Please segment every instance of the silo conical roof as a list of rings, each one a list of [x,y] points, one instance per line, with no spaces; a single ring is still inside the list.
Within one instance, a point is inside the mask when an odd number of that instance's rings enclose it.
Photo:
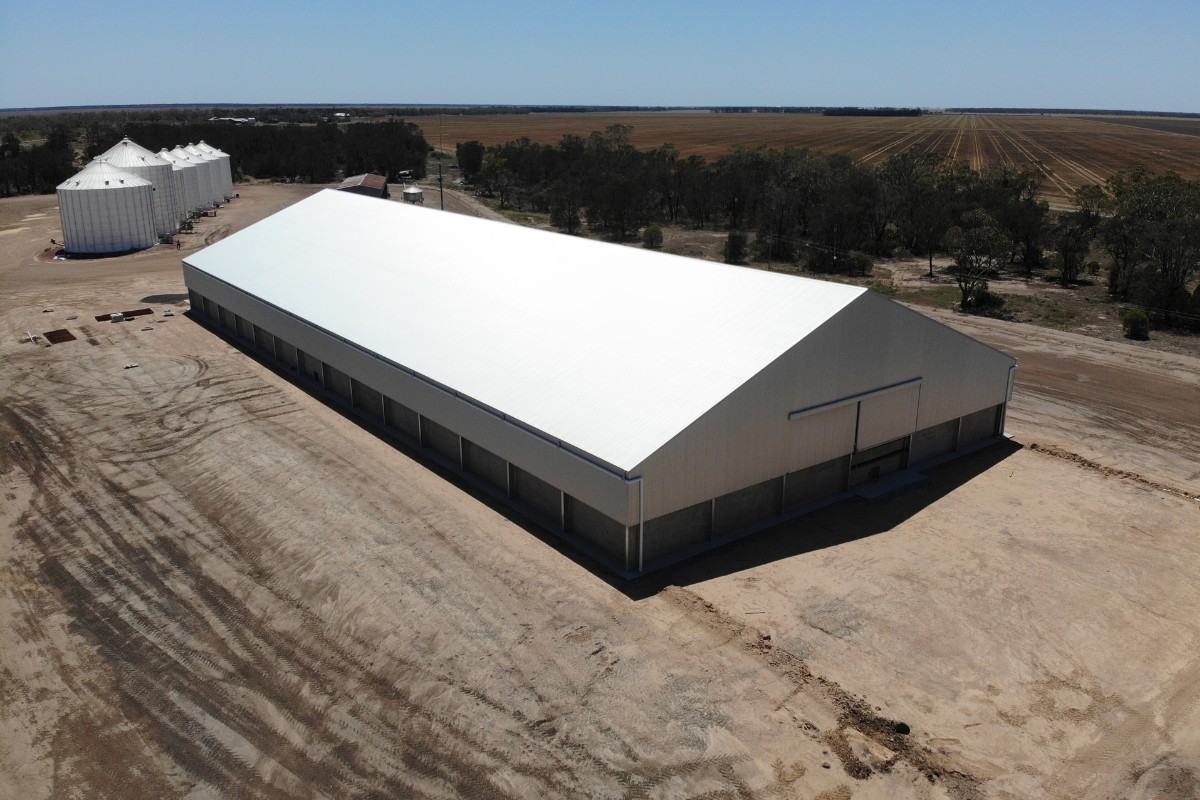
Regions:
[[[151,182],[122,170],[99,158],[89,163],[83,170],[56,187],[60,191],[82,191],[111,189],[115,190],[127,187],[152,186]]]

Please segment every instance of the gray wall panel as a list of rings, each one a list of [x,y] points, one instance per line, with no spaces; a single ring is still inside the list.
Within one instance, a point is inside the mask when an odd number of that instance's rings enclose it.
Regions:
[[[681,548],[705,542],[711,539],[711,516],[712,510],[710,502],[703,502],[647,521],[642,553],[643,559],[649,561],[665,556]],[[632,557],[636,561],[637,556],[635,552]],[[635,535],[633,542],[637,541]]]
[[[348,401],[352,399],[350,377],[345,373],[330,364],[327,362],[323,364],[322,374],[324,386],[331,391]]]
[[[460,464],[461,453],[459,435],[447,428],[427,418],[422,418],[421,427],[422,445],[450,460],[456,465]]]
[[[353,405],[376,417],[382,418],[383,414],[382,401],[382,396],[380,392],[356,380],[351,380],[351,388]]]
[[[296,348],[292,345],[281,339],[277,339],[277,357],[284,363],[293,369],[298,369],[298,356]]]
[[[512,468],[512,494],[513,498],[531,507],[543,515],[557,527],[561,527],[563,498],[561,491],[544,481],[519,468]]]
[[[503,458],[468,440],[463,440],[464,470],[481,478],[503,493],[507,491],[507,463]]]
[[[739,530],[781,513],[783,496],[783,481],[782,477],[767,481],[715,498],[713,505],[713,535],[717,537]]]
[[[843,456],[797,471],[788,473],[786,477],[784,505],[785,510],[793,510],[840,492],[846,490],[850,456]]]
[[[385,395],[385,424],[403,432],[407,434],[415,440],[420,440],[420,426],[417,412]]]
[[[998,407],[992,407],[967,415],[963,416],[959,437],[959,444],[960,448],[991,437],[997,435]]]
[[[924,429],[913,434],[910,446],[910,464],[917,465],[926,460],[953,452],[955,450],[958,425],[959,420],[955,419]]]
[[[626,529],[623,525],[573,497],[568,496],[566,500],[567,520],[566,530],[574,533],[599,546],[607,552],[625,562]],[[626,568],[632,565],[626,564]]]

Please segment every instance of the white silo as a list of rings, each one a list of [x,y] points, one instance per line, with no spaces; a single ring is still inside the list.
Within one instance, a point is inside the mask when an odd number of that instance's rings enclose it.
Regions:
[[[172,168],[171,176],[174,198],[176,202],[176,218],[182,221],[187,219],[191,209],[188,204],[188,200],[185,175],[185,168],[174,162],[164,150],[156,155],[167,163]]]
[[[171,164],[162,158],[126,137],[97,158],[121,170],[135,175],[151,182],[153,186],[153,205],[156,233],[161,237],[170,236],[179,229],[179,215]]]
[[[174,152],[163,149],[158,155],[168,160],[181,171],[179,173],[183,186],[184,207],[188,215],[199,210],[205,205],[200,185],[201,175],[199,166],[185,157],[181,157]]]
[[[209,162],[203,161],[187,151],[184,147],[178,146],[170,152],[181,162],[187,164],[195,171],[198,191],[196,197],[198,209],[210,209],[215,198],[215,194],[209,172],[210,168]]]
[[[221,189],[226,200],[233,199],[233,187],[231,163],[231,159],[228,154],[212,146],[202,140],[195,146],[218,160]]]
[[[64,237],[67,251],[77,253],[114,253],[150,247],[159,241],[155,231],[153,205],[153,187],[150,181],[116,168],[105,162],[97,160],[56,188]]]
[[[212,204],[220,204],[223,200],[223,193],[221,189],[221,182],[219,173],[220,167],[217,159],[204,152],[193,144],[189,143],[187,147],[183,148],[191,157],[195,161],[203,166],[207,171],[209,183],[209,196]]]

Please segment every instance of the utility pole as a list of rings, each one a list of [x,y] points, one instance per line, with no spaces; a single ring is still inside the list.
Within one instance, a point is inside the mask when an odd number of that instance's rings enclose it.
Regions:
[[[443,183],[442,160],[443,156],[442,147],[442,114],[439,114],[439,134],[438,157],[438,177],[440,209],[444,211],[444,192]]]

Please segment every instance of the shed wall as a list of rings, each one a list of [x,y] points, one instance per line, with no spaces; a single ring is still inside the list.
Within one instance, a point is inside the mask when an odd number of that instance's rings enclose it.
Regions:
[[[646,517],[650,519],[854,452],[1007,402],[1010,357],[880,296],[865,293],[700,418],[631,472],[646,477]],[[836,402],[896,385],[896,389],[857,402]],[[982,420],[978,428],[996,434],[993,414],[991,428]],[[814,411],[789,419],[789,413],[805,409]]]
[[[327,364],[337,371],[329,377],[345,376],[360,382],[489,451],[502,455],[517,467],[556,486],[622,524],[637,524],[639,512],[637,486],[591,463],[561,446],[475,405],[446,388],[439,387],[238,290],[184,263],[185,281],[190,289],[260,326],[322,364]],[[314,371],[309,364],[301,371],[308,376]],[[348,379],[344,387],[347,400],[350,396]],[[318,364],[318,383],[324,379]]]

